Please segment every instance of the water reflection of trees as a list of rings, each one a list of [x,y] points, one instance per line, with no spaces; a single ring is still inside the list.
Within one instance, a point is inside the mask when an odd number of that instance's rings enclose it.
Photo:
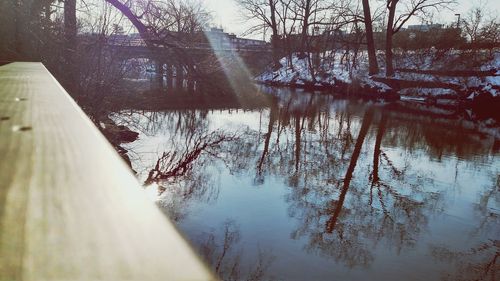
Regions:
[[[497,210],[492,209],[490,206],[500,201],[500,175],[491,175],[491,185],[479,193],[478,202],[474,207],[475,216],[478,218],[478,223],[469,232],[463,234],[472,237],[494,237],[480,242],[476,242],[474,246],[465,250],[457,250],[455,245],[431,245],[430,248],[431,255],[437,260],[447,264],[446,268],[453,268],[454,270],[447,270],[442,272],[442,281],[465,281],[480,280],[491,281],[496,280],[500,271],[500,266],[499,262],[500,254],[500,240],[498,240],[498,234],[500,222],[500,215]]]
[[[148,170],[154,174],[168,170],[176,184],[184,184],[192,178],[202,175],[190,191],[180,194],[180,200],[199,200],[211,190],[202,188],[213,181],[208,164],[221,160],[231,173],[252,174],[255,185],[263,185],[268,177],[282,178],[291,188],[285,199],[289,205],[288,214],[297,220],[297,226],[291,234],[291,238],[306,241],[305,250],[333,259],[350,267],[369,266],[374,260],[373,248],[382,243],[398,253],[414,247],[427,226],[430,215],[438,213],[444,208],[443,195],[434,181],[431,172],[426,172],[412,162],[423,154],[439,161],[445,156],[455,156],[465,159],[476,159],[478,154],[488,160],[494,140],[464,128],[459,121],[420,116],[406,112],[392,106],[375,106],[349,101],[336,101],[332,98],[299,93],[284,94],[277,90],[272,94],[277,97],[269,109],[260,111],[262,122],[260,129],[232,128],[224,133],[228,138],[209,130],[210,118],[207,112],[175,112],[165,113],[148,128],[154,135],[156,131],[168,131],[171,139],[177,141],[180,145],[160,154],[158,160]],[[191,174],[187,177],[183,173],[180,179],[163,166],[173,167],[189,158],[195,159],[189,165],[196,165],[199,169],[190,168]],[[233,265],[226,265],[223,275],[231,280]],[[216,237],[209,234],[204,242],[213,246]],[[481,202],[489,200],[491,192],[482,194]],[[185,145],[196,138],[203,140],[196,145]],[[199,155],[196,157],[182,157],[171,160],[174,155]],[[169,184],[164,187],[174,192],[180,188]],[[396,147],[401,154],[396,156],[390,152]],[[199,192],[197,196],[191,197],[185,195],[191,193]],[[208,149],[201,154],[199,147]],[[233,136],[234,131],[239,131],[238,137]],[[180,203],[173,208],[183,208]],[[434,136],[441,135],[443,140]],[[162,161],[172,164],[164,165]]]
[[[131,129],[138,131],[148,136],[154,136],[166,132],[172,133],[169,135],[175,135],[179,134],[183,136],[191,134],[196,131],[205,130],[209,123],[207,116],[209,112],[208,110],[184,110],[159,112],[132,110],[123,110],[118,114],[114,114],[115,117],[121,125],[125,125]]]
[[[388,112],[388,118],[391,122],[385,135],[385,142],[388,146],[397,147],[403,147],[409,151],[424,150],[432,158],[439,160],[446,155],[453,155],[461,159],[471,159],[481,156],[484,160],[489,158],[484,156],[491,155],[491,150],[494,146],[495,138],[479,132],[469,123],[460,118],[446,117],[439,115],[433,115],[428,113],[420,114],[400,104],[389,104],[383,108]]]
[[[418,183],[410,189],[411,193],[406,195],[401,193],[387,181],[381,179],[379,163],[384,164],[384,175],[391,173],[390,178],[400,178],[397,186],[402,183],[403,172],[395,168],[388,156],[383,153],[385,161],[380,161],[382,136],[385,130],[385,124],[378,126],[377,140],[375,144],[374,160],[377,164],[372,167],[371,182],[353,179],[356,163],[366,164],[368,151],[362,151],[363,144],[368,135],[374,114],[370,109],[359,120],[355,120],[354,112],[344,111],[331,119],[329,111],[312,110],[313,103],[309,100],[302,108],[304,113],[298,114],[284,106],[282,118],[278,120],[276,135],[273,148],[266,152],[267,139],[264,143],[263,155],[268,155],[266,172],[288,177],[288,184],[293,187],[287,199],[290,205],[289,214],[299,220],[298,228],[292,233],[292,238],[308,237],[307,249],[343,262],[349,266],[368,265],[373,261],[368,240],[375,244],[384,239],[396,248],[398,252],[403,248],[413,246],[419,233],[425,226],[427,222],[425,210],[433,208],[439,198],[439,194],[418,190]],[[356,139],[352,137],[354,130],[360,131]],[[279,162],[271,159],[274,155],[279,156]],[[263,161],[261,156],[257,170],[259,174],[260,166]],[[387,118],[383,116],[380,121],[385,123]],[[269,126],[266,135],[269,139]],[[363,159],[359,158],[364,153]]]
[[[210,132],[211,133],[192,134],[183,142],[176,142],[174,139],[170,144],[171,150],[163,152],[154,165],[150,170],[144,183],[147,186],[155,183],[158,190],[158,195],[162,196],[166,191],[169,195],[164,197],[160,203],[167,212],[172,220],[179,220],[185,216],[185,207],[187,202],[195,200],[200,201],[204,200],[208,202],[216,198],[219,190],[213,185],[211,175],[202,167],[210,164],[210,157],[204,157],[206,154],[216,158],[218,153],[218,149],[221,143],[234,139],[234,136],[229,136],[220,131]]]
[[[437,259],[455,265],[451,268],[456,268],[456,272],[446,272],[442,274],[442,281],[474,281],[478,280],[491,281],[497,280],[498,274],[500,270],[499,260],[500,256],[500,240],[489,240],[486,242],[482,243],[477,246],[465,251],[454,251],[450,250],[445,247],[433,247],[431,250],[433,257]]]
[[[243,249],[237,247],[241,237],[241,232],[238,224],[233,220],[226,220],[222,226],[222,232],[219,236],[215,230],[202,234],[198,242],[200,255],[204,260],[222,280],[229,281],[241,281],[239,280],[252,281],[269,280],[267,274],[268,269],[273,262],[274,258],[270,252],[258,249],[256,260],[249,267],[242,265],[242,259]]]
[[[480,154],[488,157],[492,140],[462,127],[460,123],[453,120],[422,120],[401,122],[410,115],[394,117],[401,113],[375,107],[375,114],[369,109],[346,108],[335,112],[333,116],[312,99],[302,104],[300,114],[289,107],[290,103],[284,102],[284,106],[278,109],[271,109],[262,150],[256,169],[258,177],[263,173],[285,177],[292,188],[287,200],[290,205],[289,214],[299,220],[298,227],[292,234],[292,238],[307,238],[308,243],[306,249],[334,259],[352,267],[369,265],[374,259],[369,249],[383,241],[398,253],[407,248],[414,247],[427,224],[429,215],[443,210],[442,195],[434,184],[432,175],[415,168],[407,161],[398,167],[383,147],[385,134],[389,133],[385,146],[390,149],[396,142],[399,147],[403,147],[407,158],[425,149],[433,158],[441,159],[443,155],[454,155],[468,159]],[[367,148],[362,152],[363,143],[370,144],[373,134],[375,138],[373,149]],[[354,171],[357,163],[370,172]],[[352,131],[358,131],[358,137],[354,140]],[[490,197],[492,192],[486,192],[482,198]],[[371,165],[368,159],[371,154],[373,161]],[[369,132],[369,126],[375,127]]]
[[[135,169],[139,172],[139,176],[144,182],[146,188],[156,188],[160,199],[158,203],[172,220],[178,221],[185,217],[190,203],[195,201],[200,202],[210,202],[218,197],[218,187],[214,185],[211,173],[206,168],[214,163],[222,153],[221,148],[222,143],[237,140],[237,134],[233,132],[226,132],[222,130],[212,130],[208,129],[207,111],[191,111],[154,112],[128,111],[121,112],[118,118],[120,124],[124,124],[146,136],[155,136],[164,132],[169,132],[169,134],[161,138],[154,151],[151,159],[141,159],[145,156],[135,152],[131,147],[128,153],[132,155],[132,161],[136,164]]]
[[[197,159],[203,154],[209,154],[216,157],[218,152],[217,150],[221,143],[233,140],[235,137],[227,135],[220,131],[215,131],[210,133],[201,135],[191,135],[182,145],[172,142],[172,150],[163,152],[152,169],[149,172],[145,184],[164,182],[168,184],[179,182],[182,178],[192,176],[194,171],[193,170]]]

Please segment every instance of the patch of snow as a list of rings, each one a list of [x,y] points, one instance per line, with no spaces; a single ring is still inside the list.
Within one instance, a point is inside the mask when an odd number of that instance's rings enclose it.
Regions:
[[[485,85],[482,89],[482,90],[487,92],[489,93],[494,97],[498,96],[500,94],[498,90],[497,92],[497,89],[493,88],[494,87],[490,84]]]
[[[389,90],[393,89],[384,83],[372,80],[371,77],[361,77],[361,79],[360,84],[363,86],[367,86],[371,88],[377,88],[383,91],[391,91]]]
[[[435,106],[431,106],[419,104],[416,104],[415,107],[424,112],[426,112],[439,115],[452,115],[454,111],[441,108]]]
[[[485,77],[485,82],[492,85],[493,86],[500,86],[500,75],[496,76],[489,76]]]
[[[469,77],[466,79],[466,83],[465,83],[467,87],[480,87],[482,83],[483,83],[479,77]]]
[[[470,94],[467,98],[469,100],[474,100],[479,94],[476,92],[474,92]]]
[[[493,57],[490,61],[486,63],[481,66],[481,70],[486,71],[491,69],[495,69],[497,70],[495,74],[500,75],[500,53],[498,50],[493,53]]]
[[[402,97],[401,95],[401,100],[404,101],[411,101],[424,102],[425,100],[425,98],[419,97],[415,97],[407,96],[403,95]]]
[[[408,96],[429,96],[436,97],[448,95],[456,95],[455,91],[451,89],[441,88],[405,88],[407,89],[402,89],[400,92],[401,95]]]
[[[352,83],[351,77],[359,72],[364,73],[359,69],[366,68],[367,62],[361,54],[357,59],[358,68],[353,68],[348,56],[354,56],[349,53],[328,51],[323,54],[320,61],[318,70],[314,71],[314,80],[309,61],[312,61],[312,57],[307,58],[313,54],[305,54],[304,57],[299,56],[299,53],[294,53],[291,58],[285,57],[280,60],[282,67],[275,71],[266,71],[255,78],[259,82],[277,82],[285,84],[293,83],[300,85],[314,82],[319,85],[327,84],[333,86],[337,80],[346,83]]]

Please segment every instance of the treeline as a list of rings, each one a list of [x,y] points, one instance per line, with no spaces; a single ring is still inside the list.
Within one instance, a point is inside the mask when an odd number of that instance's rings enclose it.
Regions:
[[[0,60],[4,61],[18,59],[26,60],[35,59],[44,55],[44,50],[47,43],[51,40],[57,26],[57,19],[53,18],[53,12],[52,3],[55,2],[50,0],[30,1],[17,1],[7,0],[0,2],[0,11],[2,11],[2,17],[0,17]]]
[[[361,50],[367,50],[370,75],[381,72],[375,51],[383,49],[385,58],[385,74],[391,77],[394,73],[394,58],[393,51],[397,49],[408,50],[431,48],[491,48],[498,47],[500,40],[500,23],[497,17],[486,17],[485,7],[475,7],[460,19],[446,27],[427,30],[411,29],[404,28],[412,18],[419,18],[432,22],[432,12],[453,7],[458,3],[454,0],[389,0],[381,2],[373,2],[366,0],[344,0],[340,1],[322,0],[235,0],[244,11],[247,18],[257,18],[260,22],[249,29],[247,33],[270,32],[275,65],[280,68],[279,59],[285,56],[289,58],[287,63],[291,63],[293,53],[312,53],[335,49],[347,49],[357,53]],[[309,64],[314,64],[313,58]]]
[[[155,38],[155,44],[167,47],[178,46],[184,42],[172,34],[182,34],[182,38],[189,38],[193,33],[197,35],[208,27],[211,20],[210,14],[201,2],[176,0],[150,1],[90,0],[86,1],[70,0],[1,0],[0,7],[2,14],[0,21],[0,64],[16,61],[42,61],[63,85],[78,101],[86,103],[85,107],[93,107],[102,104],[103,95],[119,90],[121,80],[130,72],[137,73],[137,63],[123,59],[106,47],[107,41],[114,35],[124,34],[138,31],[148,44],[153,44],[151,38]],[[188,60],[186,55],[181,59]],[[184,55],[179,51],[179,56]]]
[[[396,34],[393,39],[393,49],[416,50],[428,48],[445,49],[449,49],[454,48],[458,49],[469,48],[493,48],[500,44],[497,42],[485,42],[470,44],[461,34],[460,30],[455,28],[435,28],[428,31],[403,30]],[[311,35],[307,38],[308,44],[307,52],[315,53],[344,48],[354,49],[357,47],[366,49],[365,34],[363,30],[359,32],[348,33],[344,32],[326,32],[316,35]],[[299,34],[291,34],[286,39],[282,37],[278,39],[278,41],[274,46],[283,51],[285,47],[292,53],[301,51],[302,41],[302,36]],[[385,50],[385,32],[374,32],[374,44],[376,50]]]
[[[138,31],[148,44],[169,47],[184,47],[211,24],[210,14],[200,1],[165,0],[159,1],[148,0],[134,1],[108,0],[2,0],[0,4],[0,61],[42,61],[56,76],[70,92],[77,96],[84,96],[92,93],[113,91],[130,66],[106,48],[106,40],[112,35]],[[259,23],[249,29],[248,33],[263,32],[270,33],[274,65],[279,68],[281,57],[288,57],[288,63],[292,65],[292,54],[298,54],[310,60],[309,65],[314,66],[320,59],[318,53],[332,50],[340,52],[347,51],[352,53],[351,65],[357,64],[356,54],[367,53],[370,74],[381,73],[379,65],[385,66],[386,76],[394,75],[394,51],[424,49],[433,46],[437,48],[489,48],[498,46],[500,39],[500,24],[498,18],[485,16],[485,7],[475,7],[458,21],[438,30],[422,31],[402,28],[413,18],[418,17],[432,20],[429,12],[453,6],[456,0],[391,0],[373,3],[367,0],[235,0],[248,18],[257,19]],[[217,57],[201,62],[195,61],[179,50],[175,57],[197,72],[210,71],[217,68]],[[91,41],[81,45],[78,34],[92,34]],[[377,50],[383,50],[378,55],[384,55],[384,61],[377,58]]]
[[[72,47],[67,44],[74,44],[73,39],[79,33],[85,33],[100,34],[104,36],[130,31],[132,26],[143,36],[147,39],[169,39],[173,42],[181,38],[167,38],[173,34],[182,34],[184,39],[193,34],[197,35],[208,27],[211,20],[210,14],[200,2],[193,1],[188,3],[178,0],[150,1],[91,0],[87,1],[67,0],[5,0],[0,2],[0,10],[3,14],[0,18],[0,60],[4,61],[25,60],[43,60],[57,52],[45,52],[49,47],[58,44],[66,44],[63,47]]]

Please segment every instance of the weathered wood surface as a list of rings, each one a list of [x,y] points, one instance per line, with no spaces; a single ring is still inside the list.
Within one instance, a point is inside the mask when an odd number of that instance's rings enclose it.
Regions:
[[[14,63],[0,67],[0,270],[0,280],[156,280],[213,280],[212,276],[172,224],[153,203],[146,199],[137,181],[111,146],[41,63]]]

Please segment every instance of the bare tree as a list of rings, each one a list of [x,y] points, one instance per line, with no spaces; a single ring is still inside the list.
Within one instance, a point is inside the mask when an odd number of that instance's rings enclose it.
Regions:
[[[296,31],[297,26],[298,22],[298,14],[294,12],[296,10],[296,6],[294,5],[293,0],[280,0],[279,8],[277,13],[279,17],[279,23],[281,28],[282,36],[281,34],[282,39],[283,49],[287,56],[288,60],[288,66],[293,68],[292,58],[292,54],[294,50],[293,42],[291,38]]]
[[[366,39],[369,67],[369,73],[372,75],[378,73],[379,71],[378,63],[376,57],[376,53],[375,42],[373,32],[375,19],[376,20],[381,18],[381,12],[378,8],[372,13],[368,0],[363,0],[360,7],[360,1],[343,0],[341,1],[336,1],[331,7],[331,17],[330,22],[332,30],[343,30],[348,29],[352,30],[351,36],[347,41],[346,48],[350,48],[350,45],[355,44],[355,49],[360,48],[356,45],[363,43],[358,39]],[[364,29],[363,31],[359,23],[364,23]]]
[[[412,17],[421,15],[424,16],[432,9],[439,10],[437,9],[445,8],[457,2],[454,0],[387,0],[386,5],[388,12],[387,20],[386,41],[386,76],[390,76],[394,75],[393,56],[392,46],[393,40],[393,35],[399,31]],[[403,2],[403,9],[398,10],[398,4]]]
[[[500,23],[498,20],[497,16],[489,17],[485,14],[485,8],[481,6],[476,6],[471,9],[467,12],[465,16],[460,23],[462,28],[462,32],[469,42],[473,45],[476,43],[495,43],[500,41]]]
[[[300,50],[303,54],[308,50],[310,41],[310,28],[313,27],[313,36],[314,34],[314,29],[318,29],[320,25],[325,25],[326,14],[324,12],[328,9],[329,5],[323,0],[294,0],[293,2],[295,7],[294,11],[297,19],[300,23],[301,29],[300,33],[301,37],[301,42]]]
[[[474,7],[473,9],[469,10],[465,18],[461,21],[463,31],[466,36],[471,43],[475,43],[476,42],[480,32],[480,27],[484,17],[482,9],[478,7]]]
[[[279,44],[280,32],[279,23],[278,6],[281,0],[236,0],[237,3],[243,11],[243,16],[247,19],[256,19],[262,22],[256,25],[247,30],[249,34],[257,32],[261,30],[271,29],[272,33],[271,36],[271,40],[273,55],[273,63],[278,66],[280,57],[278,49],[279,49]]]
[[[500,21],[496,18],[488,20],[481,29],[480,37],[480,41],[483,42],[492,43],[496,43],[500,42]]]
[[[158,37],[168,39],[174,38],[184,43],[188,43],[193,39],[193,35],[202,32],[209,24],[211,20],[210,14],[200,1],[190,1],[169,0],[162,2],[141,2],[141,15],[139,16],[152,32]]]

